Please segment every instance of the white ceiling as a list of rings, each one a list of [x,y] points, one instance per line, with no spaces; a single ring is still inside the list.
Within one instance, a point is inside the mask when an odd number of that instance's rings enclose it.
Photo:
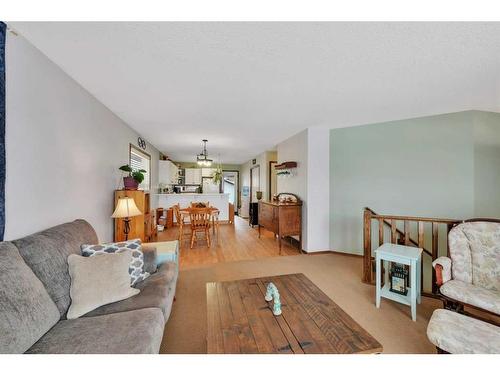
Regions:
[[[208,138],[208,152],[213,156],[220,152],[223,163],[242,163],[305,128],[313,126],[340,127],[471,109],[500,111],[500,23],[151,23],[110,22],[98,23],[23,23],[9,23],[98,99],[163,152],[179,161],[192,161],[201,148],[201,138]]]

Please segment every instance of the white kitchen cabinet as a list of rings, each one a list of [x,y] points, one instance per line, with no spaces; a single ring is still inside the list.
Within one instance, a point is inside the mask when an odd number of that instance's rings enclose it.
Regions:
[[[185,184],[188,185],[197,185],[201,184],[202,178],[202,170],[198,168],[186,168],[185,171]]]
[[[194,175],[194,184],[201,184],[202,182],[202,173],[201,169],[193,169],[195,170]]]
[[[171,178],[172,184],[178,184],[178,172],[179,168],[173,162],[171,165]]]
[[[185,171],[185,184],[192,184],[194,179],[194,169],[190,168],[186,168]]]
[[[158,180],[160,184],[170,184],[171,176],[171,170],[170,172],[171,166],[171,162],[168,160],[160,160],[159,163]]]
[[[174,163],[169,160],[160,160],[159,163],[159,174],[158,172],[159,179],[159,183],[162,184],[177,184],[177,180],[178,168]]]
[[[214,173],[217,170],[214,168],[202,168],[202,177],[212,177]]]

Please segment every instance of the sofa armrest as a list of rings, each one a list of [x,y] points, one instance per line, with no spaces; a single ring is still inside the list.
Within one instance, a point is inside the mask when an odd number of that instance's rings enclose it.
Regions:
[[[450,258],[446,257],[440,257],[434,260],[432,264],[436,274],[436,283],[439,287],[448,281],[452,279],[451,272],[451,265],[452,263]]]
[[[153,245],[148,244],[144,244],[142,245],[142,249],[144,256],[144,271],[149,273],[152,274],[157,271],[157,250],[155,246]]]

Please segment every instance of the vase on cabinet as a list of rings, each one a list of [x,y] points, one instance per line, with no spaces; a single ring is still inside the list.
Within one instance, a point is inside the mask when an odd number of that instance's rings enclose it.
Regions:
[[[124,189],[127,190],[137,190],[139,185],[139,184],[133,177],[129,176],[125,177],[123,177],[124,185]]]

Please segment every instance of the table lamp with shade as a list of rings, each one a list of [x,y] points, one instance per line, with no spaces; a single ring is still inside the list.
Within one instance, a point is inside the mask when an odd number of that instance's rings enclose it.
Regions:
[[[135,203],[134,199],[130,197],[123,197],[119,198],[115,209],[111,217],[114,218],[124,218],[124,228],[125,240],[128,240],[128,235],[130,231],[130,217],[141,215],[143,214],[138,208]]]

